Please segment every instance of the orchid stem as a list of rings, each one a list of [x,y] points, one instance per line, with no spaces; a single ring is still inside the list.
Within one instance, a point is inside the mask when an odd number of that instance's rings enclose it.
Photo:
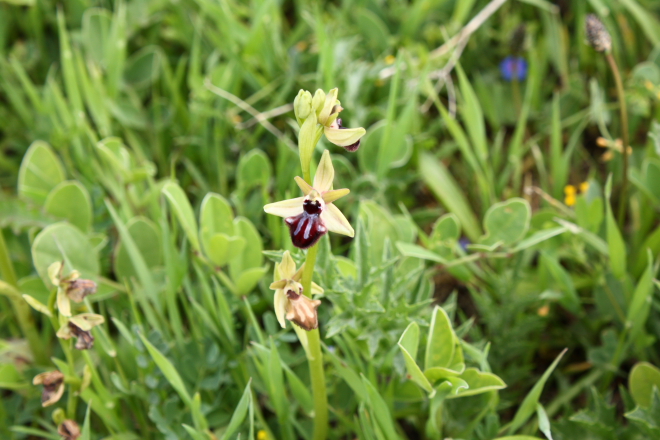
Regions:
[[[308,358],[311,382],[314,404],[314,423],[313,440],[325,440],[327,436],[328,420],[328,412],[327,395],[320,340],[320,334],[318,328],[308,332]],[[311,286],[318,249],[318,245],[314,245],[308,251],[302,278],[303,292],[308,297],[312,297]],[[305,176],[307,181],[309,176]]]

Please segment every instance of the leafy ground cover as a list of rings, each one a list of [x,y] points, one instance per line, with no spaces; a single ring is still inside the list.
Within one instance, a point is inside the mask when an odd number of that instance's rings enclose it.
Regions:
[[[660,281],[660,6],[655,0],[548,1],[544,0],[286,1],[183,0],[175,1],[0,0],[0,437],[10,439],[314,439],[660,439]]]

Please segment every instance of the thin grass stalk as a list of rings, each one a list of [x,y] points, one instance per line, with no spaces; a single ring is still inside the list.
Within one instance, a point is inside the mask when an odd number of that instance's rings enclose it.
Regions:
[[[627,109],[624,89],[619,69],[617,64],[611,52],[607,52],[606,58],[611,68],[615,80],[619,105],[621,121],[621,134],[623,145],[622,153],[623,157],[623,173],[621,187],[618,215],[619,228],[623,231],[625,220],[627,201],[626,197],[628,185],[628,167],[629,129]]]

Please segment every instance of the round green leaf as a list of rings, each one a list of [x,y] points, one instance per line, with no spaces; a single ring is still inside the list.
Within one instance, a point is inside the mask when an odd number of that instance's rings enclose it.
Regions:
[[[263,246],[260,235],[252,223],[247,218],[239,217],[234,220],[234,226],[235,234],[241,237],[245,240],[245,246],[242,254],[236,254],[232,253],[230,257],[230,273],[235,282],[245,270],[261,266],[263,261]]]
[[[161,50],[156,46],[148,46],[143,48],[129,58],[126,62],[126,67],[124,71],[124,79],[127,84],[137,88],[141,88],[149,85],[158,78],[161,68]]]
[[[510,245],[522,239],[528,231],[531,217],[531,208],[528,202],[521,198],[513,198],[503,202],[494,204],[487,212],[484,219],[484,228],[486,233],[480,240],[483,244],[490,245],[500,242],[506,246]]]
[[[200,210],[200,240],[205,253],[216,264],[221,265],[226,263],[219,264],[211,254],[214,253],[216,259],[221,256],[218,253],[220,243],[213,244],[212,241],[217,234],[225,235],[228,238],[234,236],[234,224],[233,226],[234,215],[231,207],[228,201],[221,196],[215,193],[208,193],[202,202]],[[223,261],[223,258],[218,259]]]
[[[208,244],[205,244],[206,254],[216,266],[223,266],[229,262],[233,257],[242,253],[245,247],[246,240],[242,237],[230,237],[225,234],[215,234],[210,240]]]
[[[660,391],[660,369],[647,362],[639,362],[632,369],[629,378],[629,386],[630,392],[633,398],[638,405],[643,407],[647,407],[651,406],[653,388],[655,385]]]
[[[24,157],[20,167],[18,181],[18,191],[19,195],[25,198],[30,199],[40,205],[44,204],[51,190],[65,180],[65,173],[60,161],[52,149],[46,142],[40,141],[35,141],[28,149]]]
[[[236,288],[237,294],[241,296],[246,295],[252,291],[256,286],[260,279],[265,275],[268,270],[268,267],[258,267],[256,268],[251,268],[244,271],[238,278],[236,284]]]
[[[651,158],[646,160],[643,166],[644,168],[644,178],[647,188],[658,198],[660,198],[660,161]]]
[[[45,202],[44,210],[49,214],[55,217],[68,220],[72,224],[84,232],[90,232],[92,220],[92,207],[89,194],[85,187],[76,181],[64,181],[55,187],[49,194]]]
[[[435,224],[430,238],[434,243],[438,244],[441,242],[452,242],[456,241],[460,238],[461,230],[460,222],[457,216],[451,212],[440,217]]]
[[[129,233],[143,258],[146,265],[149,269],[156,267],[162,264],[162,248],[159,231],[151,220],[143,217],[135,217],[126,224]],[[114,263],[114,271],[118,278],[139,278],[127,250],[120,241],[116,247]]]
[[[272,173],[272,167],[268,158],[264,152],[258,149],[253,149],[239,160],[237,171],[237,184],[240,191],[245,192],[256,186],[266,187],[270,180]]]
[[[369,171],[376,174],[378,161],[374,159],[374,152],[380,150],[381,141],[384,134],[387,121],[383,120],[376,123],[369,128],[366,135],[361,139],[361,146],[357,153],[361,170]],[[392,130],[396,136],[385,144],[387,151],[383,152],[379,152],[379,154],[387,154],[390,160],[386,167],[391,168],[396,168],[405,165],[408,161],[412,153],[412,138],[407,134],[399,132],[396,127]]]

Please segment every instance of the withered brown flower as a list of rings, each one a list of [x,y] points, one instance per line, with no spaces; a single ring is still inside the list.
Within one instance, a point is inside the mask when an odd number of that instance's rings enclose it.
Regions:
[[[42,406],[45,407],[49,406],[59,401],[63,394],[64,390],[64,376],[59,370],[42,373],[34,377],[33,381],[33,385],[43,385],[42,398]]]
[[[94,338],[90,330],[95,326],[102,324],[104,320],[103,316],[89,313],[85,313],[69,318],[68,320],[57,332],[57,337],[67,340],[75,336],[77,340],[75,347],[80,350],[86,350],[92,348],[94,343]]]
[[[286,319],[290,320],[306,331],[309,331],[318,328],[318,319],[317,308],[321,305],[321,300],[313,300],[301,293],[298,293],[293,290],[287,290],[286,293],[289,302],[286,308]]]
[[[66,294],[73,302],[79,303],[83,301],[86,296],[90,295],[95,293],[97,289],[97,284],[93,281],[86,279],[77,278],[65,283],[66,285]]]
[[[91,349],[94,344],[94,338],[90,331],[85,331],[80,328],[72,322],[68,322],[68,326],[72,335],[77,338],[75,348],[79,350],[84,350]]]
[[[58,434],[62,436],[64,440],[77,440],[81,436],[81,432],[79,426],[74,420],[66,419],[59,425],[58,430]]]
[[[303,288],[301,282],[304,265],[296,271],[296,265],[289,251],[285,251],[280,263],[276,263],[275,268],[275,281],[269,287],[275,291],[274,302],[275,311],[278,321],[283,329],[286,327],[285,318],[293,322],[303,329],[308,331],[318,328],[318,324],[317,309],[322,302],[319,300],[313,300],[303,294]],[[311,294],[323,294],[323,289],[315,283],[311,282]]]

